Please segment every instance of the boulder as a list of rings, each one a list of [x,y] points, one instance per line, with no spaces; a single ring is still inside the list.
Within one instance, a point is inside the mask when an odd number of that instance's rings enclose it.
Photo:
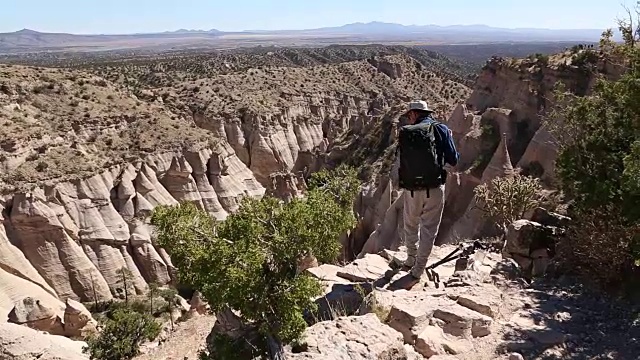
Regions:
[[[442,344],[445,340],[443,332],[441,328],[434,326],[427,326],[417,337],[415,343],[415,348],[420,354],[426,358],[429,358],[435,355],[445,354],[445,350]]]
[[[532,259],[532,267],[531,271],[533,276],[539,276],[544,275],[550,263],[550,255],[547,249],[541,248],[543,249],[537,249],[531,252],[530,258]]]
[[[14,307],[8,315],[8,322],[20,325],[24,325],[31,328],[49,333],[53,335],[64,335],[63,321],[58,314],[59,309],[43,303],[39,300],[32,297],[26,297],[16,303]]]
[[[442,320],[445,322],[443,329],[446,333],[456,336],[465,338],[474,337],[483,337],[489,335],[491,332],[490,327],[492,323],[492,319],[491,318],[459,305],[454,305],[440,308],[435,310],[433,314],[434,318]]]
[[[417,336],[430,325],[436,324],[442,328],[444,332],[453,336],[465,338],[487,336],[490,332],[491,318],[459,304],[445,295],[441,290],[429,288],[419,292],[402,290],[379,294],[379,302],[390,307],[387,324],[403,334],[405,341],[410,344],[414,344]]]
[[[549,211],[541,207],[537,207],[533,212],[531,219],[531,221],[539,223],[544,225],[549,226],[564,228],[571,222],[571,218],[554,212]]]
[[[503,258],[510,258],[516,261],[523,270],[526,276],[531,274],[540,275],[544,273],[548,264],[549,253],[547,249],[555,250],[556,237],[561,233],[557,227],[545,226],[539,223],[522,219],[524,220],[518,220],[509,225],[507,232],[505,246],[502,252]],[[533,269],[534,265],[534,260],[536,261],[535,270]]]
[[[82,349],[86,343],[69,339],[61,336],[51,336],[27,327],[9,323],[0,323],[0,360],[30,360],[34,359],[43,360],[88,360],[90,356],[83,354]]]
[[[192,315],[196,314],[203,315],[207,313],[208,309],[207,310],[208,305],[203,299],[202,295],[199,291],[195,291],[191,299],[189,313]]]
[[[305,331],[303,343],[287,352],[286,359],[300,359],[363,360],[367,359],[402,360],[410,358],[407,349],[404,345],[402,335],[390,327],[384,324],[373,314],[368,314],[363,316],[349,317],[344,317],[331,321],[320,322],[310,327]]]
[[[473,347],[472,343],[465,339],[461,339],[445,334],[441,328],[437,326],[429,326],[416,336],[415,348],[420,354],[426,358],[432,359],[433,357],[438,355],[445,356],[449,354],[457,355],[471,351]]]
[[[83,304],[71,299],[67,299],[64,315],[64,330],[65,336],[75,339],[85,339],[86,336],[97,332],[97,322]]]

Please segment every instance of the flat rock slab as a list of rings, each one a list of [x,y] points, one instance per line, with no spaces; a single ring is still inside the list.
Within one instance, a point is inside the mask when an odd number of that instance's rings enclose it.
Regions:
[[[305,271],[309,273],[313,276],[323,281],[335,283],[349,283],[349,281],[339,276],[338,277],[338,272],[343,271],[343,268],[335,265],[329,264],[324,264],[317,267],[310,268]]]
[[[484,298],[466,295],[462,295],[458,297],[457,302],[460,305],[475,311],[486,316],[493,318],[497,310],[497,309],[492,308],[491,304]]]
[[[431,358],[437,355],[455,355],[469,352],[473,350],[473,345],[470,340],[456,338],[449,335],[445,334],[441,328],[437,326],[428,326],[417,335],[415,343],[415,349],[422,355],[427,358]]]
[[[389,325],[403,334],[405,341],[412,345],[414,341],[414,336],[418,334],[422,329],[429,325],[430,321],[435,311],[440,308],[455,304],[453,301],[445,296],[431,296],[426,292],[414,292],[402,290],[382,294],[380,302],[386,304],[390,304],[390,311],[388,321]]]
[[[403,290],[391,291],[386,289],[374,288],[371,294],[369,296],[375,297],[375,303],[378,308],[390,311],[394,304],[405,301],[401,299],[412,294],[416,297],[432,296],[437,297],[441,297],[445,295],[444,291],[433,289],[423,289],[419,291],[409,290]],[[366,306],[362,309],[369,309]],[[361,311],[360,315],[365,315]]]
[[[410,358],[403,342],[401,334],[383,323],[373,314],[368,314],[363,316],[345,317],[332,321],[318,323],[310,327],[305,331],[304,340],[305,344],[299,349],[293,350],[291,354],[287,354],[286,359],[366,360],[371,359],[398,360]]]
[[[395,329],[403,334],[405,341],[410,344],[414,344],[415,338],[424,329],[428,326],[434,324],[441,326],[445,333],[461,338],[482,337],[490,334],[490,327],[492,323],[492,318],[459,304],[454,300],[448,297],[443,289],[429,289],[422,291],[409,291],[405,290],[391,291],[375,291],[376,299],[379,305],[390,309],[389,313],[388,324]]]
[[[498,288],[491,284],[484,284],[484,286],[478,286],[456,287],[447,289],[447,296],[456,301],[460,305],[490,317],[494,319],[499,312],[499,308],[503,303],[501,296],[501,292]]]
[[[333,284],[350,284],[351,282],[343,278],[338,276],[337,273],[343,269],[339,266],[328,264],[323,264],[323,265],[305,270],[307,272],[314,277],[320,280],[324,287],[324,295],[328,294],[333,291]]]
[[[356,260],[350,264],[343,267],[337,272],[337,276],[353,282],[372,282],[384,277],[385,273],[390,270],[389,261],[380,255],[372,254],[367,254],[362,258]]]
[[[74,341],[62,336],[54,336],[20,325],[8,323],[0,323],[0,360],[29,360],[33,359],[46,360],[88,360],[89,356],[82,353],[82,348],[87,344],[84,342]]]

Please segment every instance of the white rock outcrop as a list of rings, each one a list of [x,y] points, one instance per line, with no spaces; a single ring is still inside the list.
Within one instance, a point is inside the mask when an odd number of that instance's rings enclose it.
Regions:
[[[127,268],[133,275],[133,284],[135,293],[145,293],[148,282],[157,282],[163,285],[171,281],[173,265],[165,252],[153,243],[150,226],[142,220],[157,205],[176,205],[183,200],[193,202],[221,220],[237,209],[240,199],[245,196],[261,197],[266,191],[227,143],[221,142],[217,147],[200,151],[170,152],[151,155],[141,161],[113,167],[86,179],[64,182],[5,197],[0,204],[3,210],[0,220],[0,314],[5,317],[18,301],[28,295],[64,309],[64,302],[68,299],[80,302],[111,299],[122,286],[117,270]]]
[[[88,360],[89,356],[82,353],[82,348],[87,344],[80,341],[76,341],[60,336],[52,336],[42,332],[24,326],[8,323],[4,323],[0,322],[0,360],[30,360],[34,359],[45,360]]]

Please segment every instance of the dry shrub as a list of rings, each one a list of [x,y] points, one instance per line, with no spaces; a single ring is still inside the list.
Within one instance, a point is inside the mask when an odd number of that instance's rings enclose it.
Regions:
[[[523,176],[517,173],[510,176],[496,178],[487,183],[477,186],[474,190],[474,194],[476,203],[475,206],[483,212],[489,218],[495,221],[497,226],[505,233],[508,225],[524,217],[526,213],[544,204],[545,199],[539,179],[528,176]]]
[[[617,286],[624,282],[624,275],[629,274],[634,267],[634,249],[639,244],[640,224],[629,225],[624,223],[624,219],[614,207],[608,207],[599,209],[591,209],[581,213],[567,231],[567,235],[558,245],[557,249],[563,270],[571,274],[577,275],[592,282],[597,285],[605,287]]]

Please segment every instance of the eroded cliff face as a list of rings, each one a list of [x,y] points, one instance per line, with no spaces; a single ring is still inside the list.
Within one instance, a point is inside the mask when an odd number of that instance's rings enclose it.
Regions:
[[[184,201],[192,201],[221,221],[237,209],[244,196],[260,197],[267,193],[285,199],[302,195],[305,188],[305,176],[337,162],[330,154],[340,136],[357,137],[383,120],[381,114],[388,117],[384,104],[355,97],[328,97],[290,99],[295,105],[285,109],[279,114],[245,114],[236,119],[208,118],[202,114],[194,114],[196,124],[210,131],[218,145],[198,151],[166,151],[149,155],[142,160],[115,166],[93,176],[34,187],[30,191],[9,193],[2,198],[2,223],[0,227],[0,310],[4,317],[18,300],[26,296],[42,299],[63,309],[66,298],[81,301],[106,300],[123,296],[123,285],[119,269],[126,268],[132,273],[133,292],[144,294],[150,281],[168,285],[173,279],[175,270],[167,253],[153,243],[152,227],[145,220],[157,205],[174,205]],[[381,219],[391,202],[381,202],[375,211],[368,210],[370,200],[359,205],[362,219]],[[367,187],[362,190],[362,200],[370,197],[375,188]]]
[[[553,186],[557,180],[555,174],[555,161],[558,155],[557,145],[548,125],[563,120],[551,113],[556,103],[554,88],[561,83],[566,90],[581,97],[589,94],[597,79],[597,73],[612,78],[618,77],[623,69],[607,58],[595,56],[582,62],[586,53],[566,53],[557,54],[546,59],[510,59],[494,58],[486,64],[477,81],[474,91],[467,102],[458,106],[449,119],[448,124],[452,130],[461,155],[461,162],[456,169],[461,183],[450,184],[444,218],[438,239],[438,243],[448,243],[463,239],[495,234],[495,228],[483,218],[483,214],[474,206],[473,193],[475,186],[485,183],[496,177],[507,175],[515,171],[540,178],[548,186]],[[545,118],[549,118],[549,123],[545,123]]]
[[[307,98],[300,96],[293,96],[287,99],[291,105],[276,113],[271,111],[259,114],[251,112],[229,119],[217,117],[208,117],[206,112],[193,115],[198,125],[212,132],[216,136],[227,140],[239,158],[253,173],[258,181],[265,187],[271,187],[272,182],[271,175],[277,173],[303,172],[306,176],[321,167],[322,163],[318,161],[320,155],[333,145],[335,138],[349,129],[357,132],[370,117],[366,114],[372,103],[359,98],[343,95],[339,97],[332,96]]]
[[[174,274],[171,261],[165,252],[153,243],[150,226],[144,220],[151,210],[157,205],[173,205],[183,201],[193,202],[221,220],[236,209],[243,196],[261,197],[266,191],[227,143],[221,141],[216,147],[194,152],[167,152],[151,155],[141,161],[113,167],[88,178],[35,188],[28,192],[15,193],[4,197],[2,203],[2,224],[0,228],[0,310],[3,317],[10,311],[15,302],[28,295],[62,305],[66,299],[81,301],[106,300],[121,295],[123,285],[118,270],[124,268],[131,272],[134,291],[139,294],[145,293],[149,282],[169,284]]]
[[[237,209],[243,196],[261,197],[266,193],[286,199],[304,194],[305,178],[315,171],[338,164],[343,158],[385,152],[386,144],[378,143],[373,151],[359,141],[381,123],[387,123],[399,115],[399,109],[389,108],[415,98],[427,98],[433,107],[448,106],[458,95],[469,93],[467,86],[442,79],[408,56],[392,56],[314,67],[249,69],[247,73],[215,76],[175,83],[166,87],[145,89],[134,95],[127,90],[93,75],[75,71],[0,65],[0,73],[9,80],[0,92],[0,118],[6,131],[0,134],[0,227],[0,316],[5,316],[17,302],[29,295],[63,310],[66,299],[81,301],[106,300],[124,295],[120,269],[129,269],[134,293],[143,294],[151,281],[163,285],[174,281],[175,271],[166,252],[154,244],[152,229],[146,217],[157,205],[174,205],[184,201],[193,202],[221,221]],[[383,218],[393,200],[391,188],[377,189],[375,184],[364,188],[357,209],[362,225],[342,238],[349,248],[356,237],[364,239]],[[373,138],[384,138],[386,134],[375,134]],[[342,147],[347,141],[356,147]],[[387,201],[378,201],[382,193]],[[447,94],[437,91],[446,87]]]

